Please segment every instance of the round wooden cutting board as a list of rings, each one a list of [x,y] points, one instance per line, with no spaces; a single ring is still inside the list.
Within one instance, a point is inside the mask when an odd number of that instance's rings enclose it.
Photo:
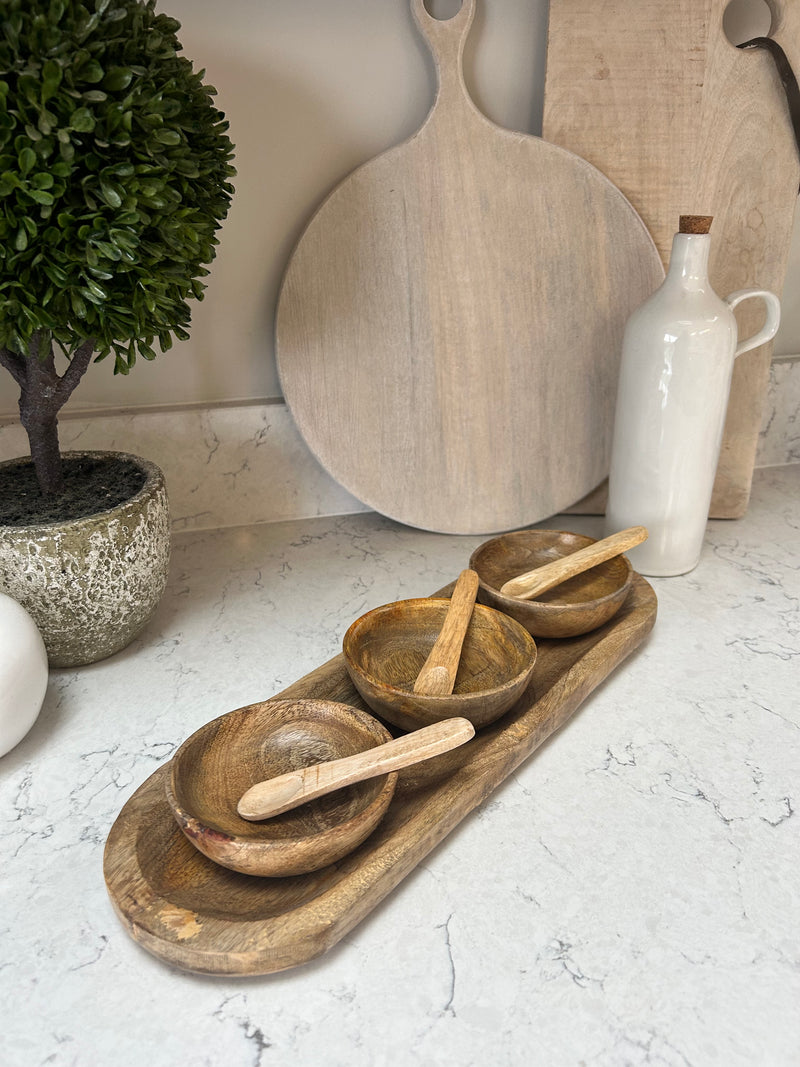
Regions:
[[[381,513],[415,527],[450,533],[488,533],[524,526],[558,512],[591,491],[608,473],[621,337],[627,317],[664,279],[660,257],[641,219],[618,189],[586,161],[541,139],[498,128],[474,107],[462,79],[462,52],[477,0],[465,0],[457,16],[443,22],[429,16],[421,0],[411,0],[416,20],[433,53],[439,80],[437,99],[423,126],[412,138],[357,169],[333,190],[309,223],[289,262],[280,294],[276,327],[278,367],[285,399],[304,438],[327,471],[359,499]]]

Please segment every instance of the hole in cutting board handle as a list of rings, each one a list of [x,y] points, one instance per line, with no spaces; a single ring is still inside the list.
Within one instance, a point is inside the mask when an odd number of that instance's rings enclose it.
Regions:
[[[423,4],[427,13],[433,18],[438,21],[448,21],[457,15],[461,9],[462,5],[462,0],[423,0]]]
[[[722,23],[726,39],[736,47],[753,38],[770,36],[773,18],[772,10],[766,0],[730,0],[724,11]]]

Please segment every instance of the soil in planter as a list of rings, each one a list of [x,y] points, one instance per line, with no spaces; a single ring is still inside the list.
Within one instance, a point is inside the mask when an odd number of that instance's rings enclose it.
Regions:
[[[71,521],[113,508],[131,498],[143,488],[147,475],[135,464],[121,457],[97,457],[65,458],[63,467],[65,487],[64,492],[57,496],[43,495],[39,488],[32,462],[11,465],[0,468],[0,525],[16,527]]]

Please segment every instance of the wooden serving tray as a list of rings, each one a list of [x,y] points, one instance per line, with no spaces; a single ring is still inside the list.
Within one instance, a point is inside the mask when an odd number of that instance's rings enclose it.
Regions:
[[[310,961],[332,947],[374,908],[446,835],[575,712],[584,699],[641,643],[654,624],[657,608],[655,593],[645,579],[637,575],[627,601],[609,624],[582,637],[559,641],[542,640],[531,684],[515,708],[460,748],[401,772],[393,802],[378,829],[345,860],[317,872],[296,877],[267,879],[239,874],[216,865],[197,851],[178,829],[164,795],[168,763],[144,782],[124,806],[110,832],[105,848],[104,875],[114,908],[133,938],[156,956],[189,971],[219,975],[255,975],[275,972]],[[277,695],[286,698],[326,698],[366,708],[349,680],[341,654]]]

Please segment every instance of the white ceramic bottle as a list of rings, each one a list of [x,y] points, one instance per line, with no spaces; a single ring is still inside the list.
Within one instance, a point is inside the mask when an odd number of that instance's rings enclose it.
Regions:
[[[699,562],[719,454],[735,357],[772,339],[780,322],[780,302],[773,293],[755,288],[737,291],[722,301],[712,289],[708,277],[710,216],[681,216],[679,233],[674,236],[669,270],[662,286],[630,316],[624,333],[605,524],[611,531],[642,524],[648,528],[648,540],[627,553],[635,569],[648,576],[671,576],[691,571]],[[737,344],[737,326],[733,310],[743,299],[761,297],[767,305],[766,325],[754,336]]]

